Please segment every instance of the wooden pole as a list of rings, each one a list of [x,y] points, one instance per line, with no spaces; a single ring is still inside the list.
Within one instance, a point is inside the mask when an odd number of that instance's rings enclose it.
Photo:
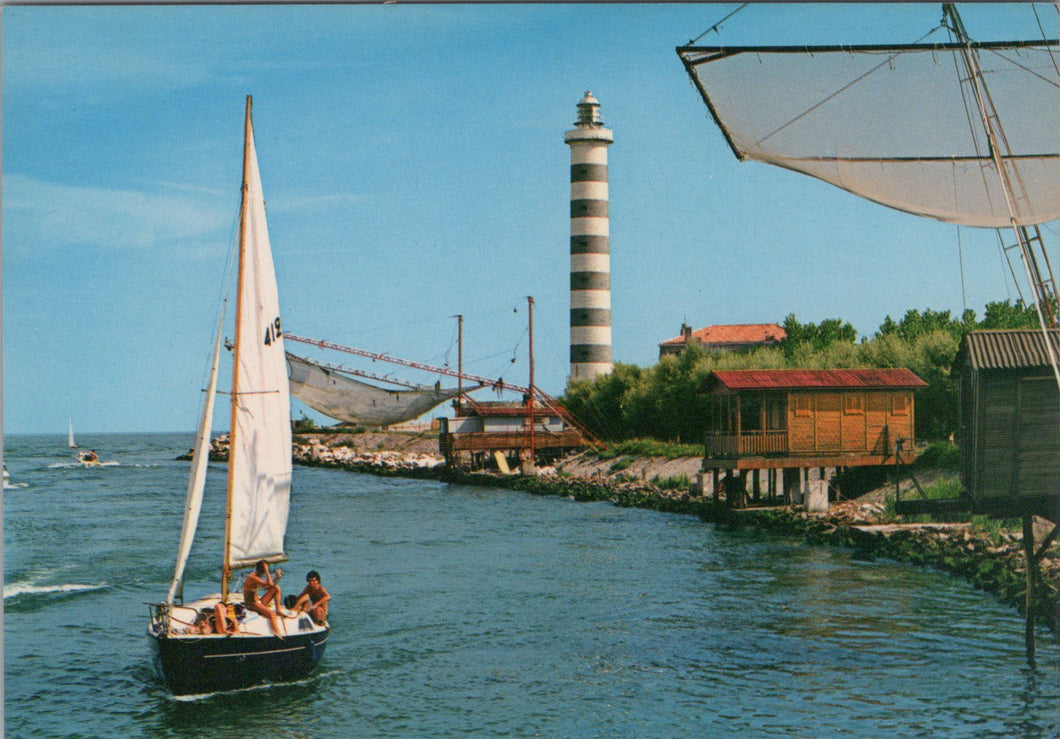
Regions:
[[[1023,525],[1022,537],[1026,563],[1025,629],[1025,640],[1027,660],[1032,667],[1035,662],[1035,633],[1034,598],[1037,564],[1034,547],[1033,515],[1025,514],[1022,519]]]
[[[459,405],[462,405],[462,382],[463,376],[462,353],[462,336],[463,314],[457,314],[456,317],[458,320],[458,390],[459,392],[457,397]]]
[[[529,338],[528,343],[529,365],[529,386],[530,390],[528,404],[529,402],[529,437],[530,455],[529,462],[531,471],[534,468],[536,455],[534,423],[535,425],[534,411],[534,365],[533,342],[533,312],[534,300],[532,296],[528,296],[528,328]]]
[[[233,355],[233,374],[230,403],[229,456],[227,468],[225,529],[223,551],[222,581],[221,586],[223,602],[228,602],[229,582],[232,572],[230,549],[232,522],[232,493],[234,477],[233,459],[237,441],[236,435],[240,387],[239,356],[241,337],[241,316],[245,308],[242,304],[242,294],[246,256],[246,225],[248,206],[249,159],[251,152],[252,121],[251,123],[252,99],[249,94],[246,99],[242,196],[240,219],[235,336],[235,347]]]

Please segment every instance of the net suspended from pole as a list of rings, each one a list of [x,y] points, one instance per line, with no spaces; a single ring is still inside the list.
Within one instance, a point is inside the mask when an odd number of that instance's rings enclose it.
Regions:
[[[1060,216],[1060,85],[1057,40],[1044,41],[922,44],[882,46],[754,47],[680,47],[676,52],[737,158],[765,162],[813,176],[868,199],[910,213],[960,225],[997,228],[1038,224]],[[969,46],[976,51],[995,111],[1005,111],[1002,161],[1015,194],[1011,213],[998,175],[985,125],[980,116],[960,55]]]
[[[478,388],[443,388],[439,386],[420,386],[413,388],[388,389],[362,382],[344,374],[288,352],[287,357],[291,392],[298,399],[318,412],[340,421],[371,427],[381,427],[412,420],[460,394]]]

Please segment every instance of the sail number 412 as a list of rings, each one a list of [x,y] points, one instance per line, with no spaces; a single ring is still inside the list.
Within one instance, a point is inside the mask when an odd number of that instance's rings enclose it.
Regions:
[[[273,322],[266,327],[264,339],[264,343],[267,347],[282,336],[281,321],[279,317],[276,317]]]

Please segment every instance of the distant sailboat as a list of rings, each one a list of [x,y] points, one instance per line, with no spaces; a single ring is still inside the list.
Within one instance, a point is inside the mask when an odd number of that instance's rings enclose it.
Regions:
[[[285,561],[284,542],[289,507],[292,463],[289,389],[278,298],[251,122],[251,100],[248,95],[246,110],[243,191],[240,225],[240,247],[231,405],[230,450],[221,593],[183,603],[183,574],[193,542],[202,501],[222,333],[219,325],[214,348],[211,375],[197,435],[186,498],[185,516],[173,579],[164,603],[154,604],[148,634],[157,666],[174,695],[199,694],[236,689],[261,683],[284,682],[304,678],[314,670],[324,653],[329,634],[329,625],[316,623],[307,613],[288,617],[276,603],[283,635],[273,635],[268,619],[244,607],[242,593],[229,593],[229,580],[236,569],[253,567],[258,560]],[[197,625],[217,612],[236,621],[237,633],[204,633]]]
[[[72,423],[72,419],[69,420],[68,441],[68,448],[77,448],[77,445],[75,441],[73,428]]]

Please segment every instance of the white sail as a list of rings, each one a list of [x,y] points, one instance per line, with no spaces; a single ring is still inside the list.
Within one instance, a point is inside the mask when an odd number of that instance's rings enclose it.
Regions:
[[[359,381],[307,359],[288,353],[291,390],[295,397],[315,410],[337,420],[372,427],[387,426],[414,419],[452,398],[476,388],[413,387],[401,389],[387,389]]]
[[[223,320],[218,327],[208,385],[205,394],[202,412],[197,430],[186,495],[185,512],[180,541],[173,579],[166,599],[166,603],[174,603],[177,597],[183,598],[183,574],[194,539],[201,509],[210,449],[210,432],[215,402],[219,360],[222,338]]]
[[[77,448],[75,441],[72,423],[72,419],[69,420],[68,443],[68,448]]]
[[[282,560],[289,505],[292,461],[289,390],[277,288],[267,227],[265,209],[248,103],[244,169],[245,173],[236,336],[234,353],[231,440],[229,463],[229,511],[226,562],[230,568],[248,566],[260,559]]]

